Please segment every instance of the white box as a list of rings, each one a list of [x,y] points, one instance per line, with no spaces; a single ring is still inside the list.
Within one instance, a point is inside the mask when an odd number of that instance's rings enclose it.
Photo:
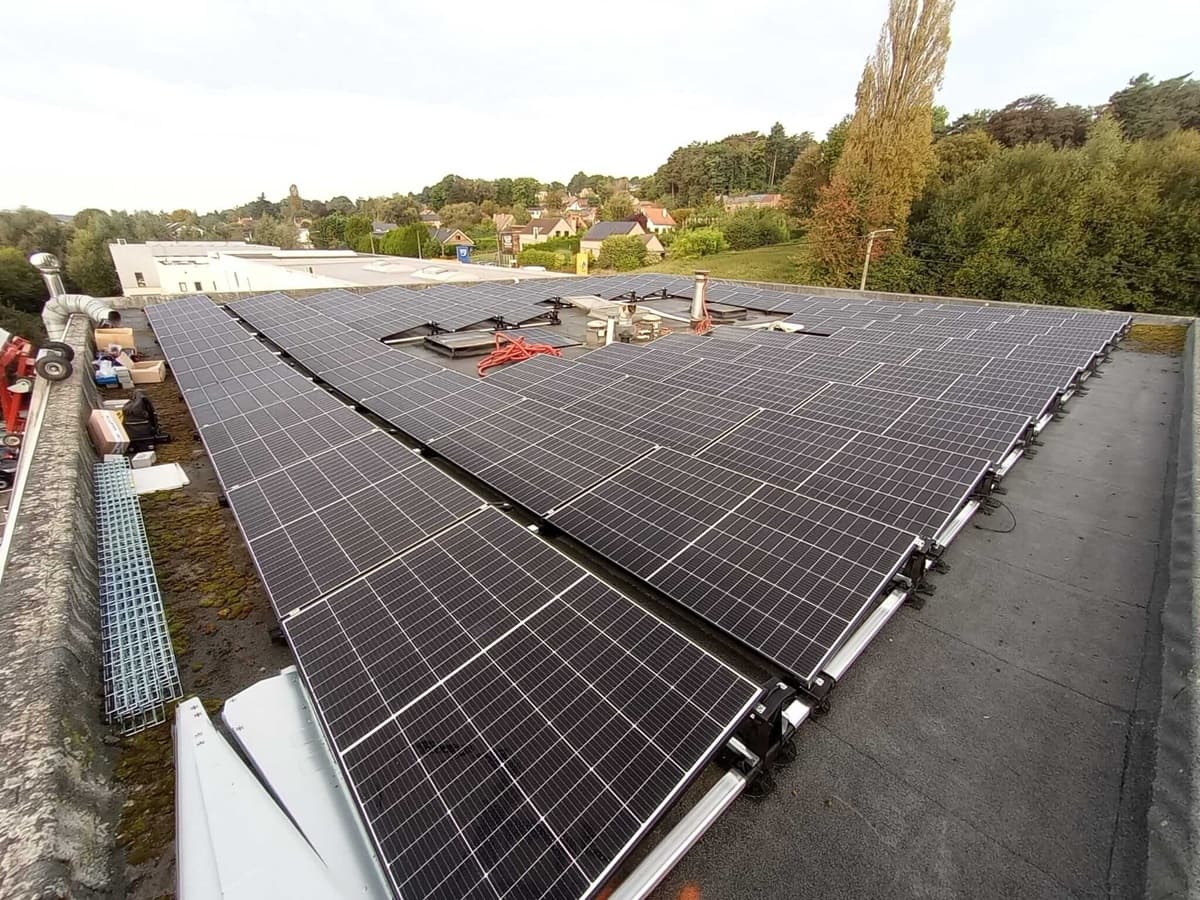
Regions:
[[[155,464],[156,460],[156,455],[155,451],[144,451],[131,455],[130,460],[131,468],[146,468]]]

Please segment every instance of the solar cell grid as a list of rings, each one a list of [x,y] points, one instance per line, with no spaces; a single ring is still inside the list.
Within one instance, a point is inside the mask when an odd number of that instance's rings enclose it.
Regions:
[[[801,415],[765,412],[746,421],[698,454],[697,459],[736,472],[762,479],[786,488],[794,488],[829,459],[859,433],[856,429],[837,426]]]
[[[599,884],[665,805],[690,780],[759,692],[690,642],[502,517],[484,512],[412,553],[371,575],[349,602],[336,598],[284,623],[294,644],[305,648],[301,662],[394,887],[410,897],[490,896],[584,896]],[[507,562],[498,572],[486,566],[499,550]]]
[[[878,433],[888,428],[901,416],[919,402],[916,396],[872,388],[840,384],[831,384],[821,392],[798,406],[795,411],[805,416],[840,426]]]
[[[721,403],[714,403],[712,397],[695,391],[681,391],[670,403],[620,425],[622,430],[656,444],[693,453],[758,412],[758,407],[727,399]]]
[[[937,398],[961,377],[957,374],[943,370],[918,368],[914,366],[893,366],[881,365],[857,382],[860,386],[909,394],[924,398]]]
[[[648,579],[657,588],[807,681],[813,677],[910,555],[916,541],[912,535],[767,484],[699,537]]]
[[[770,410],[787,412],[815,395],[829,383],[825,379],[758,369],[754,374],[738,378],[719,393],[722,397]]]
[[[990,465],[987,459],[951,453],[872,434],[861,434],[854,437],[824,465],[806,479],[797,491],[802,495],[822,500],[840,509],[849,510],[924,538],[935,538],[972,494]]]
[[[963,376],[941,396],[942,400],[991,409],[1008,410],[1026,415],[1036,420],[1045,414],[1061,393],[1061,388],[1055,385],[1031,383],[1017,384],[1010,379],[980,376]]]
[[[760,486],[761,481],[729,471],[714,477],[711,463],[662,447],[553,512],[552,523],[567,534],[641,578],[650,575]]]
[[[890,436],[931,447],[972,456],[980,456],[998,465],[1024,437],[1030,422],[1030,416],[1001,410],[992,410],[939,400],[921,402],[900,415],[883,433]]]
[[[916,367],[937,369],[962,374],[978,374],[992,358],[986,355],[950,352],[943,350],[919,350],[907,359],[907,364]]]

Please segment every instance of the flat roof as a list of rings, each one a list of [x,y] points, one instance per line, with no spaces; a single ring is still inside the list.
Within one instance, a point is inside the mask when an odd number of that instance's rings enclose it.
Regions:
[[[257,264],[306,270],[312,267],[314,274],[363,285],[432,284],[450,282],[511,281],[518,280],[569,277],[559,273],[531,271],[476,264],[464,264],[450,259],[420,259],[396,256],[360,254],[352,257],[254,257],[253,262]]]
[[[1001,508],[974,518],[945,555],[950,570],[932,579],[937,591],[921,607],[905,604],[833,693],[829,712],[810,719],[795,737],[796,760],[773,771],[773,787],[760,799],[743,798],[721,817],[653,895],[668,900],[691,886],[712,897],[880,896],[1135,896],[1143,892],[1147,817],[1154,764],[1153,718],[1158,708],[1164,513],[1172,501],[1170,477],[1182,390],[1181,357],[1145,351],[1126,341],[1084,394],[1071,399],[1065,416],[1045,429],[1044,445],[1005,476]],[[719,773],[712,766],[708,778],[694,787],[642,845],[649,850]],[[447,359],[413,342],[402,346],[446,366],[473,372],[479,358]],[[564,309],[560,329],[578,339],[586,332],[586,313]],[[240,536],[226,516],[228,539],[244,557]],[[563,351],[570,358],[589,351],[578,346]],[[145,321],[134,313],[129,324],[143,330]],[[202,452],[195,466],[211,469]]]

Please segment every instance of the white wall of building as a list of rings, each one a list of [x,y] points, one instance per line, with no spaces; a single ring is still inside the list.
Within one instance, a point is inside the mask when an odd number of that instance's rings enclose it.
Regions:
[[[152,294],[161,292],[155,261],[150,246],[144,243],[112,243],[109,247],[124,295]]]

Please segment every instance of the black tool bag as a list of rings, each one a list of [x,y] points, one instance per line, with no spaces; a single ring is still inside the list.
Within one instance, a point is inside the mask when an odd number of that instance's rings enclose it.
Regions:
[[[156,444],[166,443],[171,440],[170,435],[162,431],[152,402],[142,390],[134,390],[129,399],[122,408],[123,423],[130,441],[130,452],[135,453],[153,449]]]

